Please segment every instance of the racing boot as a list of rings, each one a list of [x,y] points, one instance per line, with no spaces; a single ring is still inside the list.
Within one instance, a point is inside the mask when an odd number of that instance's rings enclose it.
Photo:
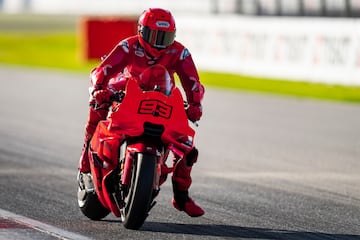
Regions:
[[[174,195],[172,201],[173,206],[179,211],[183,211],[192,217],[197,217],[201,216],[206,212],[202,208],[195,203],[189,196],[188,190],[192,182],[191,175],[192,165],[197,161],[198,152],[195,147],[187,156],[176,163],[174,171],[172,178],[173,190]]]
[[[77,179],[78,185],[78,189],[77,194],[79,207],[81,207],[81,208],[85,206],[86,202],[87,195],[90,193],[94,193],[95,191],[95,189],[91,173],[83,173],[79,171],[78,170]]]
[[[94,185],[91,173],[83,173],[79,171],[77,176],[77,180],[80,188],[81,190],[85,190],[87,192],[91,192],[95,191]]]

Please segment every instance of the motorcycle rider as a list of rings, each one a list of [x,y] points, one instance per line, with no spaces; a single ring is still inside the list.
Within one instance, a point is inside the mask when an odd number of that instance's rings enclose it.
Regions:
[[[88,154],[89,143],[95,131],[97,125],[100,120],[104,120],[107,116],[109,108],[110,96],[114,93],[108,88],[109,80],[113,78],[119,73],[123,73],[125,80],[126,76],[139,77],[143,70],[152,65],[159,64],[165,66],[169,72],[174,85],[174,72],[178,75],[189,105],[187,112],[188,119],[194,122],[200,120],[202,113],[202,107],[201,102],[205,91],[203,86],[200,82],[197,70],[189,51],[180,43],[175,40],[175,34],[176,30],[175,21],[170,11],[159,8],[149,8],[142,13],[138,20],[138,30],[137,35],[129,37],[121,41],[99,65],[91,71],[90,78],[92,85],[90,88],[90,106],[88,119],[85,129],[84,145],[79,162],[79,171],[78,178],[80,186],[84,186],[89,181],[90,169]],[[197,160],[199,151],[195,148],[174,166],[175,167],[172,178],[174,196],[172,200],[172,204],[176,209],[186,212],[189,216],[196,217],[204,214],[204,210],[193,201],[189,196],[188,190],[192,182],[191,175],[192,166]],[[105,102],[105,107],[95,110],[94,105],[102,106]],[[121,88],[125,88],[126,81],[122,81],[124,84]]]

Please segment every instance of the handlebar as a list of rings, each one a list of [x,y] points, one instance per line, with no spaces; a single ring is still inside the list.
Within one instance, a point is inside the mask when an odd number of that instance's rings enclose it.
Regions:
[[[111,104],[111,102],[116,102],[121,103],[125,95],[124,91],[117,91],[111,96],[110,97],[110,102],[105,102],[99,105],[98,103],[95,103],[93,107],[94,109],[95,110],[108,109]]]
[[[110,101],[114,101],[119,103],[122,102],[123,99],[125,95],[124,91],[119,91],[115,93],[113,93],[115,94],[110,97]]]

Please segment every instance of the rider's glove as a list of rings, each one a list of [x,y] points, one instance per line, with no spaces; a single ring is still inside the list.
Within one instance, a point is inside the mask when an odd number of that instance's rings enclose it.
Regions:
[[[114,94],[114,92],[108,89],[103,89],[105,90],[98,90],[93,92],[93,97],[97,105],[99,106],[103,104],[109,103],[111,102],[111,98]]]
[[[192,103],[194,104],[190,104],[187,110],[187,115],[189,120],[193,122],[199,121],[202,115],[202,107],[200,103]]]

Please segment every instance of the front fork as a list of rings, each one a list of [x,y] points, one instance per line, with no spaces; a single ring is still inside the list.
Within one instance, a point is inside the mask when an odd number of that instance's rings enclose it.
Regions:
[[[120,161],[121,181],[121,186],[130,186],[131,181],[132,171],[133,162],[135,158],[135,154],[139,152],[144,153],[152,154],[157,156],[157,165],[155,169],[153,188],[154,188],[154,192],[158,192],[161,186],[166,180],[168,174],[174,171],[174,167],[177,161],[183,157],[183,153],[170,147],[166,149],[163,148],[159,150],[156,146],[152,144],[138,143],[127,145],[125,141],[121,146],[120,151]],[[171,151],[173,154],[173,160],[172,167],[168,167],[166,164],[166,160],[168,159]]]

